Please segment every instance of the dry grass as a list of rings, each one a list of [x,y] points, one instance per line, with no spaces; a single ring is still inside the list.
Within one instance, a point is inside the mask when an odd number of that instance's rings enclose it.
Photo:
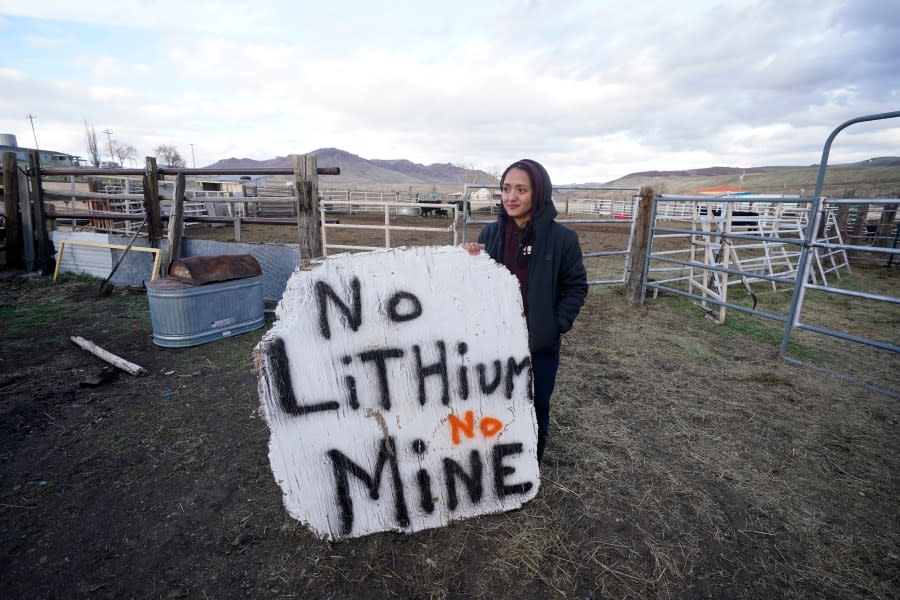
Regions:
[[[542,470],[542,488],[536,499],[518,511],[484,517],[407,537],[381,534],[333,545],[317,569],[320,579],[309,589],[323,593],[346,575],[346,560],[365,560],[365,575],[346,582],[350,586],[377,582],[385,597],[457,598],[584,597],[647,598],[672,597],[896,597],[898,534],[895,516],[898,408],[894,399],[828,375],[783,363],[772,343],[714,325],[689,306],[659,302],[644,310],[627,308],[616,290],[594,289],[575,330],[566,339],[553,408],[552,437]]]
[[[895,393],[900,389],[900,370],[896,355],[805,332],[793,334],[790,353],[830,372],[788,365],[777,356],[783,325],[731,311],[724,326],[713,325],[689,300],[662,296],[643,309],[627,308],[617,288],[594,288],[573,332],[564,340],[563,359],[552,409],[553,429],[539,496],[520,511],[476,519],[407,538],[385,534],[337,545],[335,555],[323,558],[311,589],[323,593],[347,574],[342,568],[349,556],[367,555],[365,582],[378,582],[386,597],[630,597],[897,597],[899,537],[896,515],[898,449],[896,431],[900,416],[895,397],[842,380],[832,373],[845,373]],[[900,328],[897,307],[809,293],[803,319],[858,334],[896,342]],[[885,294],[897,294],[897,270],[861,268],[840,280],[841,287]],[[617,249],[624,244],[624,230],[600,226],[578,226],[585,250]],[[761,309],[785,315],[791,293],[756,286]],[[591,279],[618,275],[621,259],[590,259]],[[413,235],[405,243],[422,243]]]
[[[896,598],[900,593],[900,529],[897,518],[900,407],[896,398],[819,371],[787,364],[778,355],[781,325],[731,312],[724,327],[713,324],[691,302],[663,295],[640,309],[627,306],[618,287],[593,288],[573,331],[564,339],[562,363],[551,409],[552,427],[538,497],[517,511],[475,518],[415,534],[383,533],[337,543],[322,542],[286,515],[268,465],[266,426],[255,416],[258,403],[248,355],[259,334],[250,334],[194,349],[165,352],[151,346],[145,299],[95,298],[96,283],[67,280],[55,285],[20,282],[0,288],[0,309],[7,324],[0,336],[4,371],[20,373],[18,379],[0,379],[4,416],[0,542],[10,575],[0,587],[10,597],[46,597],[77,589],[84,596],[351,598]],[[151,375],[93,391],[78,390],[76,376],[85,361],[79,350],[52,342],[68,329],[90,330],[149,370]],[[893,391],[900,390],[897,356],[800,333],[791,348],[818,366],[863,373]],[[811,294],[808,315],[897,340],[897,314],[882,307],[855,308]],[[843,283],[856,289],[897,292],[897,274],[884,269],[858,269]],[[609,229],[582,230],[583,243],[599,250],[619,244]],[[37,343],[48,354],[25,362],[22,354]],[[761,296],[761,302],[784,308],[783,295]]]

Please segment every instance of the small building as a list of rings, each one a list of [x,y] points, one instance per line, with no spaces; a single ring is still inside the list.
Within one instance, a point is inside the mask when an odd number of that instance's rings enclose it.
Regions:
[[[255,196],[257,188],[264,184],[265,181],[264,176],[234,175],[220,175],[211,177],[198,179],[197,183],[201,191],[212,192],[219,192],[223,195],[246,196]]]
[[[67,167],[78,166],[78,162],[79,158],[73,155],[55,151],[47,150],[39,150],[39,157],[41,166],[50,168],[55,167]],[[12,152],[16,154],[17,163],[28,163],[30,154],[32,149],[24,147],[18,146],[16,136],[12,134],[0,134],[0,155],[8,152]]]
[[[732,185],[720,185],[696,190],[695,194],[702,195],[718,196],[723,195],[745,195],[753,193],[750,190]]]
[[[474,202],[488,202],[496,198],[500,197],[500,190],[491,190],[487,188],[479,188],[478,190],[470,194],[470,200]]]

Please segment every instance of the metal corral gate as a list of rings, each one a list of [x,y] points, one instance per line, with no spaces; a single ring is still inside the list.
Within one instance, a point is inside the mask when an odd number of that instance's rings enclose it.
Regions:
[[[567,225],[576,224],[612,224],[628,228],[626,247],[620,250],[588,252],[583,253],[584,258],[595,257],[623,256],[623,266],[621,278],[589,280],[587,285],[624,284],[627,273],[627,267],[634,237],[635,215],[638,199],[636,195],[640,188],[613,186],[553,186],[553,191],[626,191],[635,193],[628,201],[600,200],[595,201],[605,205],[594,208],[594,214],[608,214],[609,218],[556,219],[559,223]],[[489,208],[489,213],[493,215],[495,208],[493,198],[480,202],[471,198],[471,189],[500,190],[500,185],[465,184],[463,201],[465,218],[463,225],[463,242],[467,241],[467,225],[472,224],[491,224],[494,220],[477,220],[470,218],[474,211],[481,205]]]
[[[701,301],[785,323],[780,349],[781,357],[790,363],[819,368],[787,355],[791,333],[797,328],[897,353],[900,349],[897,344],[853,335],[846,332],[804,323],[801,319],[804,297],[806,290],[815,290],[843,296],[900,305],[900,297],[893,295],[874,294],[828,286],[826,281],[818,284],[813,267],[814,259],[823,254],[853,251],[889,255],[889,265],[900,252],[896,247],[898,232],[894,234],[894,247],[861,246],[835,241],[823,235],[830,210],[848,204],[868,204],[895,207],[900,203],[900,199],[825,199],[821,197],[831,144],[838,133],[852,124],[900,117],[899,111],[854,118],[837,127],[829,136],[824,146],[814,194],[810,197],[800,198],[766,199],[772,203],[807,207],[807,217],[800,237],[732,232],[730,227],[718,230],[712,228],[704,229],[703,236],[715,239],[714,247],[726,248],[735,240],[746,240],[774,245],[787,245],[797,249],[795,268],[781,273],[768,273],[755,269],[730,268],[727,261],[718,264],[674,258],[668,251],[653,252],[654,241],[667,236],[685,236],[687,231],[683,228],[657,225],[657,218],[666,214],[666,206],[675,203],[711,201],[710,197],[658,196],[653,199],[651,210],[649,244],[645,257],[642,276],[641,304],[645,302],[648,290],[661,290]],[[697,291],[689,284],[686,290],[666,285],[679,278],[650,282],[650,261],[708,273],[710,277],[720,277],[718,290],[727,285],[727,275],[734,275],[745,281],[749,278],[787,284],[793,288],[787,316],[783,316],[720,300],[708,285]],[[733,213],[733,204],[747,201],[746,197],[715,198],[722,206],[721,213]],[[900,396],[896,391],[878,389],[893,396]],[[711,210],[706,216],[712,218]]]
[[[814,194],[813,195],[811,212],[814,216],[810,220],[806,236],[808,241],[804,246],[801,252],[802,273],[795,283],[790,309],[780,350],[782,356],[792,362],[801,363],[797,360],[787,356],[787,347],[791,333],[794,328],[807,330],[895,352],[900,352],[900,346],[892,343],[884,343],[874,340],[850,335],[834,330],[804,324],[800,320],[804,295],[807,289],[812,289],[895,304],[900,304],[900,299],[896,296],[877,295],[825,287],[809,283],[811,248],[832,248],[836,245],[818,240],[818,234],[825,205],[821,196],[831,146],[837,134],[847,127],[858,123],[900,117],[900,110],[892,112],[860,117],[850,120],[837,127],[829,136],[824,146]],[[843,250],[858,250],[894,256],[900,253],[897,248],[884,248],[847,245],[843,245]],[[899,199],[876,199],[866,201],[870,204],[895,205],[900,203]],[[837,204],[848,203],[848,200],[829,200],[828,204]]]
[[[347,200],[321,199],[319,205],[323,256],[327,257],[329,248],[334,249],[365,251],[391,247],[391,231],[448,232],[451,236],[453,245],[458,244],[457,213],[457,206],[453,204],[422,202],[418,203],[387,201],[354,201],[351,208]],[[384,230],[384,246],[369,246],[328,243],[327,230],[336,228],[366,230]],[[445,211],[451,222],[447,227],[404,226],[391,224],[391,215],[419,216],[423,209]],[[363,212],[384,212],[384,223],[379,225],[361,224],[345,224],[330,222],[326,218],[330,215],[340,214],[341,210]]]

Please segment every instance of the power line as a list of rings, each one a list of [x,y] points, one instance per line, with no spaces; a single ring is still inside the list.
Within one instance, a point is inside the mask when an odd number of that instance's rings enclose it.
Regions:
[[[195,168],[196,168],[196,164],[194,152],[194,144],[192,143],[188,145],[191,147],[192,153],[192,167]]]
[[[34,139],[35,146],[35,150],[39,150],[34,124],[34,120],[38,117],[29,113],[25,118],[30,121]]]
[[[110,131],[108,128],[102,132],[107,135],[110,153],[110,162],[115,162],[115,157],[113,153],[113,150],[111,142],[111,137],[112,131]]]

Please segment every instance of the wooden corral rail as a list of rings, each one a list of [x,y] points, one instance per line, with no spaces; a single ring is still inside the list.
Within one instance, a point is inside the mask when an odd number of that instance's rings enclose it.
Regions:
[[[156,249],[163,234],[163,223],[172,217],[162,214],[159,184],[164,175],[172,175],[182,179],[186,176],[251,175],[293,175],[297,196],[277,198],[277,202],[294,201],[297,206],[295,219],[234,216],[182,215],[185,198],[185,185],[176,186],[171,214],[176,216],[175,230],[179,231],[184,222],[233,223],[239,240],[241,223],[253,223],[297,226],[300,255],[306,260],[322,256],[317,192],[319,175],[340,175],[339,167],[317,168],[315,155],[297,155],[293,168],[224,169],[168,167],[158,167],[155,158],[147,157],[144,169],[130,168],[38,168],[37,151],[32,151],[31,165],[26,173],[31,185],[26,185],[15,162],[15,153],[4,153],[3,182],[3,206],[7,221],[7,268],[38,268],[48,275],[53,271],[52,247],[48,234],[50,221],[57,219],[140,221],[147,217],[149,246]],[[43,179],[52,176],[86,177],[113,176],[137,176],[143,179],[142,194],[81,192],[44,190]],[[144,210],[134,213],[99,210],[58,210],[46,200],[98,199],[142,202]],[[208,202],[235,202],[235,198],[213,199]],[[263,204],[268,199],[254,197],[253,202]],[[173,246],[173,253],[178,254],[178,248]],[[166,257],[164,265],[172,258]]]

